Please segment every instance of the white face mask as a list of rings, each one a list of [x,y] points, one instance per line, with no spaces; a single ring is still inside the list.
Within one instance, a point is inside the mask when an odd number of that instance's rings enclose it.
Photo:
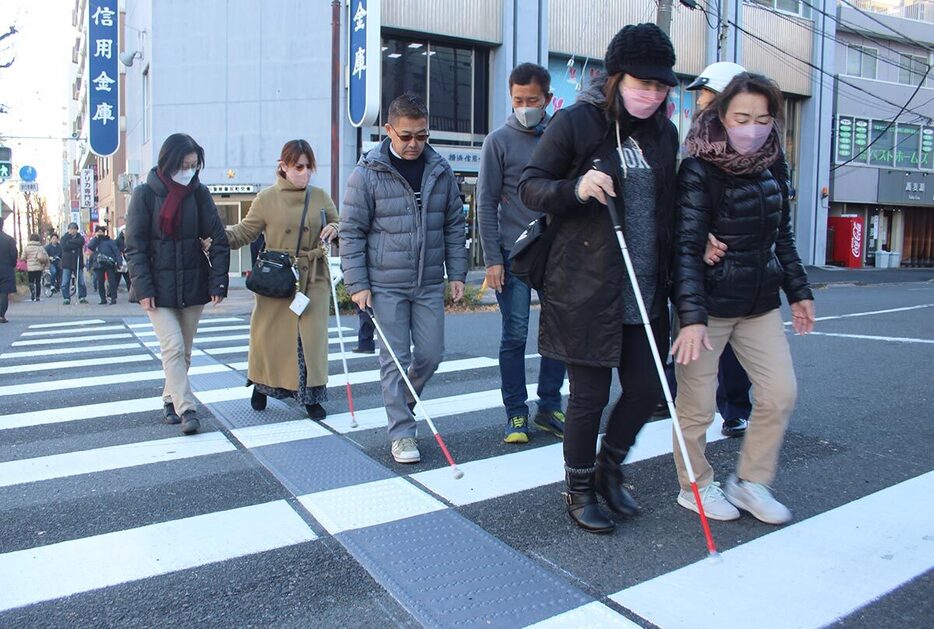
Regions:
[[[544,108],[534,107],[520,107],[513,109],[518,122],[523,126],[530,129],[539,125],[544,118],[545,112]]]
[[[197,171],[196,169],[189,169],[187,170],[181,170],[172,175],[172,180],[181,185],[186,186],[191,182]]]

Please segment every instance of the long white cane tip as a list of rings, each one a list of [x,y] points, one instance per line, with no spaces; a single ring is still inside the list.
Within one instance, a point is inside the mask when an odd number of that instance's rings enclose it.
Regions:
[[[723,563],[723,560],[719,552],[711,552],[708,556],[707,561],[712,564],[719,565]]]
[[[453,475],[456,480],[463,478],[464,474],[459,468],[455,467],[453,469]]]

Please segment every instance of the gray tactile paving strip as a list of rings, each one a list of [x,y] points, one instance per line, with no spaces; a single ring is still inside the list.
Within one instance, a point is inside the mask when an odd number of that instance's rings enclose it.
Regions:
[[[592,601],[591,597],[547,571],[454,511],[448,510],[435,512],[377,526],[339,533],[335,536],[362,565],[411,613],[427,627],[521,627],[546,619]]]
[[[254,411],[246,399],[232,400],[205,405],[215,417],[229,429],[233,429],[303,419],[307,419],[307,414],[304,408],[289,406],[287,403],[272,399],[268,399],[266,411]]]
[[[246,387],[246,381],[243,375],[231,370],[221,372],[195,375],[190,376],[189,380],[194,391],[206,391],[218,389],[237,387]],[[203,357],[211,362],[205,364],[217,364],[216,360],[209,357]],[[244,400],[248,407],[249,405],[248,401]]]
[[[395,477],[393,473],[338,436],[329,436],[253,448],[251,452],[296,496]]]

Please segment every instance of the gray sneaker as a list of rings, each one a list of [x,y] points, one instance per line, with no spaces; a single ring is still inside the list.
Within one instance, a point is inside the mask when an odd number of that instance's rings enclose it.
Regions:
[[[392,456],[396,462],[404,464],[412,464],[420,462],[420,455],[415,438],[400,438],[392,441],[391,448]]]
[[[734,520],[740,518],[740,513],[726,498],[718,483],[713,482],[702,488],[698,489],[706,516],[711,519],[725,521]],[[699,514],[692,490],[681,490],[677,499],[678,504]]]
[[[778,525],[789,522],[792,518],[792,513],[786,506],[776,500],[766,485],[740,480],[733,474],[727,480],[724,491],[727,500],[737,507],[747,511],[762,522]]]

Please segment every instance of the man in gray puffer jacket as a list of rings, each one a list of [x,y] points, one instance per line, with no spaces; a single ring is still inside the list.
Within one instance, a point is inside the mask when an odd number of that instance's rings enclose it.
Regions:
[[[448,163],[428,145],[428,110],[418,97],[407,94],[397,98],[390,104],[386,140],[362,157],[349,178],[341,214],[340,249],[345,285],[354,302],[362,309],[371,306],[385,337],[380,356],[382,391],[389,423],[388,429],[393,458],[400,463],[420,462],[411,397],[384,344],[388,342],[403,365],[410,362],[407,375],[419,395],[442,360],[444,333],[444,278],[446,269],[454,302],[462,299],[467,269],[463,204],[454,175]]]

